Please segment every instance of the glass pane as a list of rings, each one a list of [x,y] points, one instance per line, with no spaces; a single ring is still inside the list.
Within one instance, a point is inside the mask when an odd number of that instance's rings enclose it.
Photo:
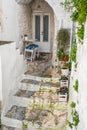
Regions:
[[[35,17],[35,39],[38,41],[40,41],[40,16],[38,15],[36,16]]]
[[[48,41],[48,36],[49,24],[49,19],[48,15],[44,15],[43,20],[43,41]]]

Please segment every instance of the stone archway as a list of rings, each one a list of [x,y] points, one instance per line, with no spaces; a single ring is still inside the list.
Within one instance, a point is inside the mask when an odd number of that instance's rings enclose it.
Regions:
[[[28,35],[30,39],[36,39],[35,34],[34,22],[33,17],[35,16],[32,16],[36,13],[38,15],[40,15],[41,22],[40,25],[40,45],[38,41],[37,44],[39,44],[40,50],[44,52],[46,52],[44,51],[51,52],[52,54],[54,39],[54,14],[53,10],[47,2],[44,1],[46,0],[42,0],[38,1],[40,0],[35,1],[35,0],[30,1],[26,0],[28,1],[23,1],[17,0],[18,4],[19,2],[18,7],[18,12],[19,10],[18,15],[19,31],[19,37],[22,37],[20,36],[26,34]],[[49,16],[48,23],[49,21],[48,26],[49,26],[48,29],[49,29],[48,31],[48,41],[45,41],[44,43],[44,36],[41,36],[44,35],[43,28],[44,28],[43,25],[44,27],[43,20],[44,16],[47,16],[45,17]],[[46,37],[45,39],[47,38],[46,34],[45,37]],[[46,28],[45,29],[46,31]],[[43,34],[42,33],[43,31]]]

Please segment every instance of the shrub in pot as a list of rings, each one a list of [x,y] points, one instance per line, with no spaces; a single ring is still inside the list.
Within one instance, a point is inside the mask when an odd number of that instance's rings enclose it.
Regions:
[[[67,51],[67,49],[69,49],[69,44],[70,44],[70,32],[69,32],[69,29],[66,29],[66,28],[61,28],[58,32],[57,34],[57,44],[58,44],[58,48],[59,50],[62,48],[63,49],[63,54]],[[69,56],[66,55],[65,56],[63,55],[63,57],[64,58],[63,61],[68,61],[69,60]],[[58,57],[60,61],[60,55],[58,54]],[[59,52],[58,52],[59,53]]]
[[[64,52],[63,48],[60,48],[58,51],[57,55],[60,61],[63,61],[64,57]]]

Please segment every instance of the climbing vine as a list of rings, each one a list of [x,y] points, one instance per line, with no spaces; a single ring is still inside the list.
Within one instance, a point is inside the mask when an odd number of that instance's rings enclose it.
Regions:
[[[75,83],[75,85],[73,85],[74,90],[77,92],[78,92],[78,80],[76,80]]]
[[[69,120],[68,123],[70,128],[72,129],[73,127],[77,128],[78,125],[80,120],[79,119],[79,115],[75,108],[76,107],[76,103],[74,102],[73,101],[70,105],[70,106],[72,109],[71,116],[72,114],[72,121],[70,122]]]
[[[87,0],[64,0],[66,1],[61,3],[66,10],[71,13],[71,17],[72,21],[76,22],[78,23],[77,34],[76,32],[78,39],[78,43],[83,43],[84,35],[84,29],[87,16]],[[71,111],[72,120],[73,121],[69,122],[68,123],[71,129],[72,127],[73,129],[73,125],[76,129],[78,125],[80,120],[79,119],[79,115],[75,108],[76,106],[77,105],[73,102],[71,103],[72,113]],[[77,48],[77,44],[75,40],[72,44],[70,55],[70,57],[71,61],[72,61],[77,64],[76,58]],[[79,86],[78,80],[76,80],[74,85],[73,86],[74,89],[77,93],[78,91],[78,84]]]
[[[77,47],[76,40],[74,40],[72,44],[72,47],[70,53],[70,57],[71,61],[75,62],[76,64],[76,59]]]
[[[67,11],[71,12],[71,17],[72,21],[77,22],[78,23],[78,27],[77,34],[80,42],[83,40],[84,36],[84,26],[86,21],[87,13],[87,0],[65,0],[65,2],[61,3]]]

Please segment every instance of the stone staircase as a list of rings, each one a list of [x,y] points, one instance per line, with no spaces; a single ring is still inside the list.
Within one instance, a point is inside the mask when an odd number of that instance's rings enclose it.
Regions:
[[[10,104],[8,104],[6,111],[4,109],[2,113],[2,118],[3,130],[20,130],[24,129],[31,130],[66,130],[67,114],[67,102],[59,102],[58,100],[58,96],[57,91],[59,88],[59,79],[57,78],[45,78],[36,76],[26,75],[22,75],[18,85],[18,87],[12,94]]]

